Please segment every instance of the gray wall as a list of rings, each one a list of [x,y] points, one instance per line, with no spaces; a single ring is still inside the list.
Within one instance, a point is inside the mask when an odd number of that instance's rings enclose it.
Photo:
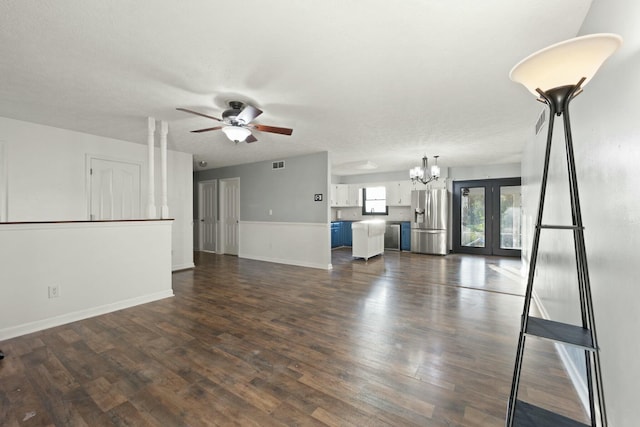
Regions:
[[[240,215],[242,221],[291,222],[314,223],[329,223],[329,161],[328,152],[323,152],[285,159],[285,169],[272,170],[272,161],[267,161],[195,172],[194,190],[200,181],[240,177]],[[314,201],[314,194],[323,194],[323,201],[319,202]],[[199,212],[197,202],[193,212]],[[272,215],[268,214],[272,209]]]
[[[603,67],[571,106],[571,116],[586,242],[603,370],[604,388],[610,426],[637,426],[640,419],[640,357],[640,318],[638,306],[640,302],[640,287],[637,280],[640,240],[640,199],[637,194],[640,181],[638,166],[640,162],[640,108],[638,102],[640,98],[640,32],[636,18],[640,16],[640,3],[636,0],[594,0],[579,35],[603,32],[616,32],[624,38],[624,45]],[[570,234],[553,231],[542,231],[538,273],[534,288],[551,318],[579,324],[579,310],[573,247]],[[522,168],[524,205],[527,242],[525,248],[529,248],[537,206],[546,128],[528,143],[523,157]],[[553,160],[544,223],[570,222],[563,144],[562,126],[557,126],[555,132]],[[571,355],[575,363],[581,365],[583,357],[578,351]],[[532,129],[537,117],[535,112],[531,117]],[[524,249],[523,256],[528,261],[529,249]],[[523,96],[533,97],[522,88]]]

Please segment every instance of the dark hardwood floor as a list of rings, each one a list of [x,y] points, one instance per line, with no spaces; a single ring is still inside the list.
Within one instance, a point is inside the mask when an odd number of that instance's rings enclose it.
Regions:
[[[0,362],[0,426],[183,426],[228,425],[251,426],[312,425],[347,426],[503,426],[515,354],[524,286],[519,278],[520,260],[462,255],[442,257],[393,252],[366,261],[352,260],[348,248],[333,251],[333,271],[327,271],[267,263],[220,255],[196,253],[197,269],[173,274],[175,297],[0,342],[6,358]],[[530,340],[525,358],[520,398],[586,422],[584,413],[550,342]]]

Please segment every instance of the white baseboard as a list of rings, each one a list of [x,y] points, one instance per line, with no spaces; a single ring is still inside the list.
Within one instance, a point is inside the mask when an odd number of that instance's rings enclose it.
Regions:
[[[0,341],[50,328],[112,312],[150,302],[174,296],[172,289],[164,291],[158,292],[108,304],[65,314],[24,324],[2,329],[0,329]]]
[[[180,264],[172,266],[172,272],[175,272],[180,270],[184,270],[196,268],[194,263],[187,263],[185,264]]]
[[[556,342],[555,347],[575,389],[586,413],[590,413],[589,402],[588,388],[580,371],[567,351],[564,345],[557,343]],[[551,320],[548,313],[542,304],[535,291],[533,291],[532,298],[541,315],[544,319]]]

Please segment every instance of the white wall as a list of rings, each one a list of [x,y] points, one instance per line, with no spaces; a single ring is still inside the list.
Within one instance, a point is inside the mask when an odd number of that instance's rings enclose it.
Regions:
[[[166,297],[173,296],[170,263],[171,239],[171,221],[132,221],[128,222],[101,222],[37,224],[0,224],[0,340],[24,334]],[[59,298],[48,298],[48,286],[59,286]]]
[[[88,191],[86,183],[86,155],[91,155],[141,164],[142,173],[141,190],[142,215],[146,212],[148,182],[147,184],[146,145],[139,144],[92,135],[0,117],[0,141],[4,141],[7,166],[7,221],[15,222],[26,221],[88,220]],[[172,235],[172,264],[174,269],[193,267],[192,198],[192,155],[169,150],[168,157],[168,197],[170,216],[175,218]],[[156,149],[156,204],[160,202],[160,155]],[[140,126],[146,128],[146,121],[142,120]]]
[[[640,357],[640,317],[638,307],[640,292],[637,279],[638,249],[640,245],[640,199],[637,194],[640,181],[640,128],[638,100],[640,96],[640,55],[640,34],[635,17],[640,16],[640,3],[635,0],[595,0],[579,35],[601,32],[616,32],[625,39],[622,49],[611,58],[571,105],[571,116],[587,251],[603,370],[604,390],[610,425],[616,427],[637,426],[640,419]],[[556,320],[579,324],[579,311],[573,246],[570,234],[554,231],[542,231],[538,273],[534,287],[545,311]],[[536,214],[546,127],[538,136],[527,142],[522,167],[526,244],[523,257],[528,260],[532,229]],[[562,126],[555,127],[553,160],[544,223],[570,222],[563,144]],[[582,367],[583,353],[569,351],[572,366]],[[531,117],[532,128],[538,115]],[[523,89],[523,96],[531,96]]]
[[[455,167],[449,168],[449,182],[454,181],[489,179],[509,178],[514,177],[519,177],[521,172],[521,163],[510,163],[508,164],[480,165],[475,166]],[[451,185],[449,189],[451,192]]]

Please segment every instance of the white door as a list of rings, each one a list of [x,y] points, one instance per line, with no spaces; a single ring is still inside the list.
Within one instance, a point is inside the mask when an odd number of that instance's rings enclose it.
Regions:
[[[208,181],[199,183],[200,190],[199,209],[199,247],[201,251],[212,252],[216,251],[217,226],[216,222],[217,216],[217,181]]]
[[[239,240],[240,201],[240,182],[239,178],[221,180],[221,220],[222,228],[221,232],[222,246],[222,253],[236,255],[238,254]]]
[[[131,163],[95,158],[90,158],[90,220],[108,220],[137,219],[141,218],[140,211],[140,165]]]

